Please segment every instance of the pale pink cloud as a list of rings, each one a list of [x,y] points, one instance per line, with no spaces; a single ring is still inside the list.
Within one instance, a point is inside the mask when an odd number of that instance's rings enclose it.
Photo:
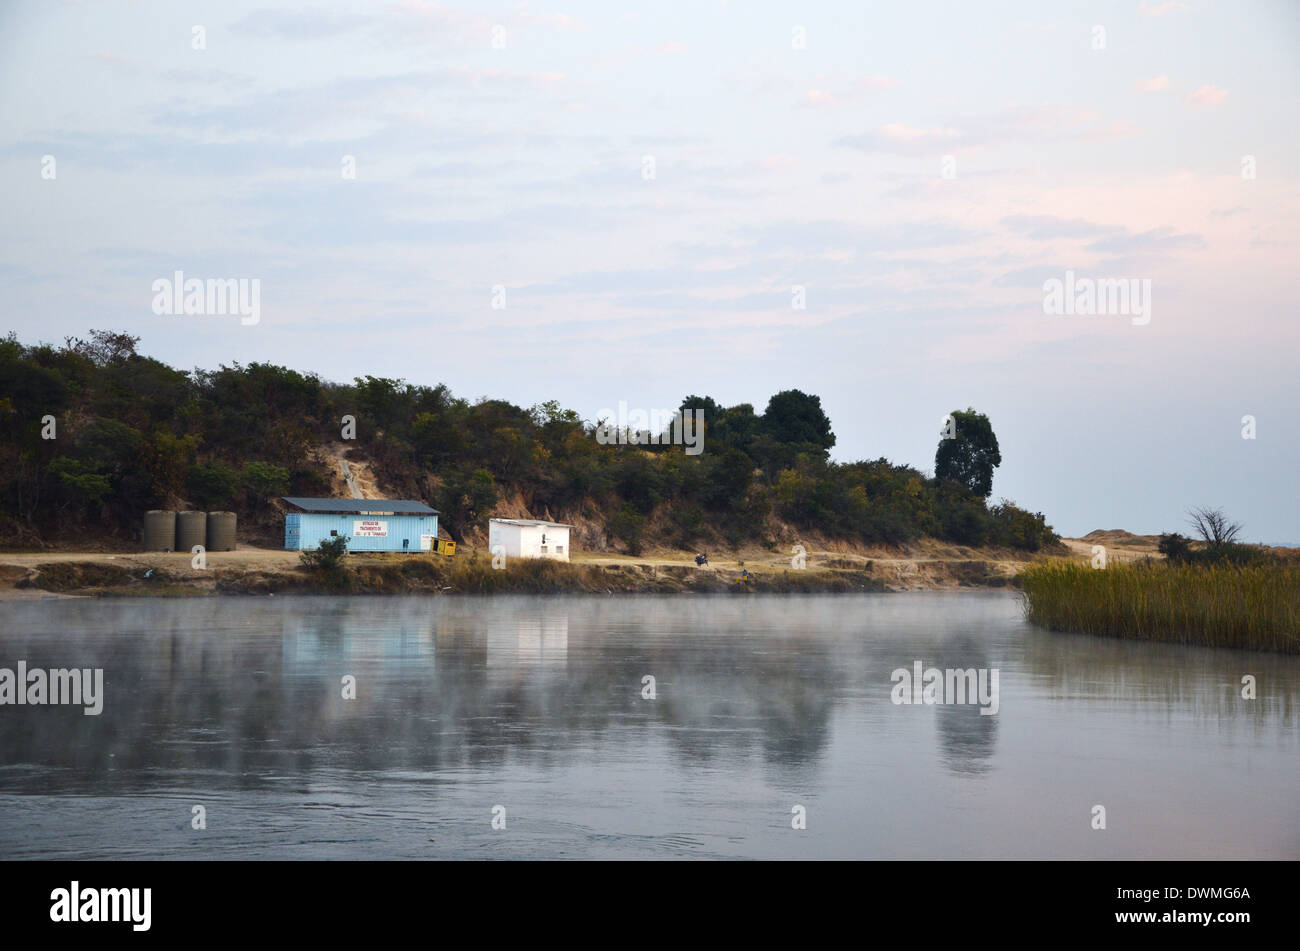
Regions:
[[[1187,102],[1197,106],[1216,106],[1225,101],[1228,95],[1227,90],[1207,84],[1187,95]]]
[[[792,156],[785,154],[774,154],[762,158],[760,164],[763,169],[769,171],[787,170],[791,168],[796,164],[795,160]]]
[[[590,28],[588,24],[568,14],[558,12],[547,14],[532,14],[522,9],[524,5],[520,4],[515,15],[519,21],[526,24],[544,26],[561,31],[585,31]]]
[[[654,52],[658,55],[671,56],[682,55],[687,52],[688,47],[685,43],[677,42],[671,42],[655,47]]]
[[[929,139],[951,139],[960,136],[956,129],[948,128],[922,129],[912,127],[899,123],[894,123],[882,126],[880,132],[885,139],[893,142],[908,143]]]
[[[807,107],[825,107],[842,106],[863,100],[874,93],[898,86],[898,81],[890,77],[882,75],[875,75],[849,80],[841,75],[827,74],[820,74],[812,78],[817,86],[808,92],[800,104]]]
[[[836,141],[836,145],[871,152],[877,151],[904,154],[924,154],[940,147],[951,154],[1014,142],[1115,141],[1133,137],[1139,130],[1130,120],[1107,120],[1097,108],[1085,105],[1045,105],[1030,107],[1012,107],[984,117],[964,117],[931,127],[917,127],[896,123],[860,134],[846,136]]]
[[[1160,75],[1149,79],[1139,79],[1136,84],[1137,91],[1148,92],[1153,92],[1162,90],[1166,88],[1168,84],[1168,77],[1164,75]]]
[[[874,75],[863,78],[855,85],[859,88],[869,90],[873,90],[893,88],[898,85],[898,81],[888,76],[882,75]]]

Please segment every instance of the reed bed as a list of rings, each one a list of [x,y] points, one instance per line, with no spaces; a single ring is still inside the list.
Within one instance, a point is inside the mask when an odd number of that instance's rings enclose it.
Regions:
[[[1300,565],[1281,563],[1247,566],[1170,564],[1163,562],[1115,564],[1099,571],[1084,563],[1049,562],[1028,567],[1021,575],[1028,619],[1049,629],[1135,639],[1263,651],[1300,652]]]

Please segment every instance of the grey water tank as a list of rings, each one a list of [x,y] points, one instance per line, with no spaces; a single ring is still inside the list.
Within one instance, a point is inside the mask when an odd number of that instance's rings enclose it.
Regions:
[[[236,546],[236,516],[234,512],[219,511],[207,513],[207,535],[209,551],[225,551],[234,550]]]
[[[207,516],[205,512],[199,511],[185,511],[177,513],[175,539],[177,552],[191,552],[194,546],[203,546],[206,550],[206,530]]]
[[[175,551],[176,512],[167,510],[151,510],[146,513],[144,518],[143,547],[146,551]]]

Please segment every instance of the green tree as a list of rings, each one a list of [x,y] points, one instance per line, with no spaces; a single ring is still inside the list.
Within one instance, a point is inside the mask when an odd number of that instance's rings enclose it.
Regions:
[[[610,521],[609,526],[612,533],[623,540],[628,554],[635,556],[640,555],[643,549],[642,542],[645,518],[632,503],[626,503]]]
[[[456,541],[462,542],[466,532],[477,526],[497,502],[498,496],[496,484],[493,475],[487,469],[479,468],[471,471],[454,470],[445,475],[442,487],[435,498],[444,525]]]
[[[762,418],[762,430],[780,443],[807,451],[802,447],[807,447],[824,458],[836,442],[829,419],[822,408],[820,397],[792,389],[780,392],[771,397]]]
[[[251,461],[244,464],[241,479],[243,487],[252,496],[255,503],[260,503],[271,497],[280,496],[287,492],[289,487],[289,472],[284,468],[259,461]]]
[[[238,494],[240,482],[239,474],[234,468],[219,460],[205,464],[201,463],[192,467],[188,475],[187,490],[191,501],[204,510],[223,509],[233,504]]]
[[[935,460],[935,478],[952,480],[965,486],[974,494],[986,499],[992,494],[993,470],[1001,464],[1001,458],[997,439],[988,417],[969,408],[965,411],[955,411],[951,413],[956,433],[949,438],[941,438]]]
[[[704,501],[712,507],[728,510],[738,510],[742,508],[754,479],[754,463],[748,456],[739,450],[729,448],[707,457],[708,461],[703,464],[708,483],[702,494]]]
[[[706,447],[710,441],[720,441],[720,435],[717,431],[717,427],[725,411],[721,405],[710,397],[704,396],[689,395],[682,400],[678,407],[679,412],[687,414],[693,425],[695,418],[694,413],[698,410],[703,411],[704,429],[704,443]]]
[[[723,412],[711,431],[706,436],[715,443],[731,447],[749,454],[752,441],[761,433],[761,420],[755,413],[752,404],[742,403],[728,408]]]
[[[88,340],[70,336],[65,338],[65,348],[89,359],[97,366],[125,363],[137,356],[136,347],[142,338],[125,333],[92,329]]]
[[[49,474],[56,476],[74,499],[87,507],[100,504],[109,496],[113,487],[112,479],[106,474],[90,469],[86,462],[65,456],[58,456],[51,461],[48,467]]]

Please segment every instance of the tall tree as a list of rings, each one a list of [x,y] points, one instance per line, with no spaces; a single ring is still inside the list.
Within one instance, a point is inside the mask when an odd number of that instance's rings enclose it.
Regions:
[[[987,416],[968,408],[965,412],[957,410],[952,413],[953,427],[941,437],[935,459],[935,477],[941,479],[948,479],[964,485],[973,493],[987,499],[992,493],[993,470],[1002,462],[996,435]]]
[[[792,389],[780,392],[771,397],[763,416],[763,429],[779,442],[786,445],[807,445],[815,447],[824,453],[834,446],[836,441],[828,418],[822,408],[820,397]]]

